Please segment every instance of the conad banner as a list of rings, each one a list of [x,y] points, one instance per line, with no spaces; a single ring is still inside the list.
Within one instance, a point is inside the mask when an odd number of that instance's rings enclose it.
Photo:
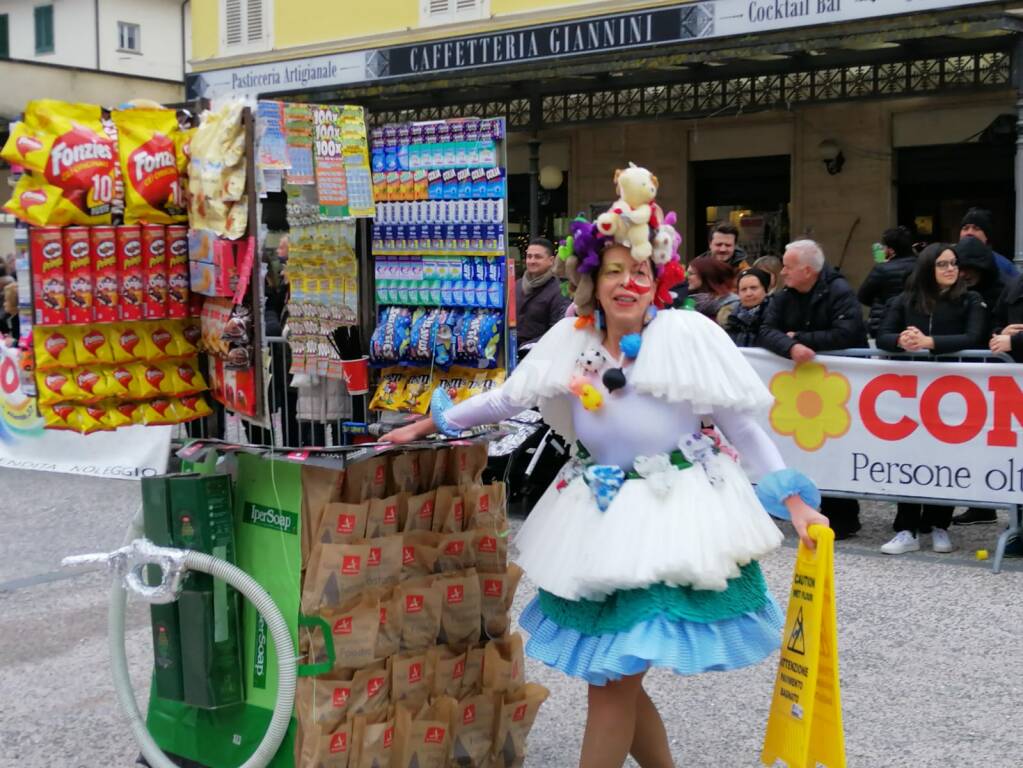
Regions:
[[[810,362],[798,366],[763,349],[742,350],[776,399],[764,426],[780,449],[787,464],[808,474],[821,489],[952,500],[961,502],[982,501],[1015,504],[1023,501],[1023,393],[1023,365],[1000,363],[955,363],[849,358],[821,355]]]
[[[172,426],[151,427],[135,426],[122,428],[114,432],[100,432],[87,435],[43,429],[43,421],[36,409],[34,399],[24,394],[19,383],[17,352],[0,343],[0,467],[26,469],[125,479],[161,474],[166,471],[169,455]]]

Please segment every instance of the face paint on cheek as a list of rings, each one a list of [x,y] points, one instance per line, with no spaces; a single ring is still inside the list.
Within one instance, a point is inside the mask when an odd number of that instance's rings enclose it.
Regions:
[[[629,282],[625,284],[625,289],[638,295],[645,295],[652,290],[652,286],[648,285],[642,285],[636,282],[635,278],[630,278]]]

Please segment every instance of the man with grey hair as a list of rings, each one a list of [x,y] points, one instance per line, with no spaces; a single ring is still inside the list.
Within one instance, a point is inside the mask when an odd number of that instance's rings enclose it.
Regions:
[[[839,272],[826,264],[823,252],[815,241],[804,239],[787,244],[783,259],[782,274],[785,286],[774,298],[767,308],[758,340],[760,345],[797,363],[803,363],[813,359],[818,352],[868,346],[868,342],[860,305],[852,288]],[[851,499],[828,498],[823,500],[821,512],[829,518],[837,539],[848,538],[860,528],[858,501]]]

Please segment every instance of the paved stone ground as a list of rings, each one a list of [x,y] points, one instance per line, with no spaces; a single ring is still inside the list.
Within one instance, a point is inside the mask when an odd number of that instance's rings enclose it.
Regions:
[[[839,543],[836,566],[841,677],[848,759],[850,768],[976,768],[1008,768],[1020,765],[1023,687],[1019,637],[1023,621],[1023,567],[1013,560],[999,577],[972,556],[977,547],[992,549],[997,530],[993,525],[953,531],[962,548],[952,555],[914,554],[888,558],[876,552],[889,536],[893,505],[869,504],[864,507],[864,529],[856,539]],[[129,768],[137,751],[115,703],[109,672],[105,633],[107,581],[96,573],[69,578],[57,570],[62,555],[115,548],[138,501],[137,484],[0,469],[3,511],[0,527],[0,768]],[[776,657],[752,669],[685,679],[654,671],[647,684],[665,718],[678,766],[737,768],[756,767],[777,663]],[[552,689],[530,740],[529,768],[575,765],[585,714],[585,686],[530,661],[528,676]],[[146,695],[149,658],[147,612],[135,603],[129,613],[127,646],[140,700]],[[788,544],[762,563],[774,593],[786,594],[795,552],[790,537]],[[527,581],[516,599],[517,612],[534,593]]]

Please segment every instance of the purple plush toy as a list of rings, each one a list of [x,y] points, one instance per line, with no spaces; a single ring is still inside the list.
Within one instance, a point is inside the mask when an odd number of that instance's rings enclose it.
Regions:
[[[598,235],[596,225],[584,219],[575,219],[570,225],[573,241],[573,250],[577,260],[576,270],[581,274],[590,274],[599,267],[601,250],[608,238]]]

